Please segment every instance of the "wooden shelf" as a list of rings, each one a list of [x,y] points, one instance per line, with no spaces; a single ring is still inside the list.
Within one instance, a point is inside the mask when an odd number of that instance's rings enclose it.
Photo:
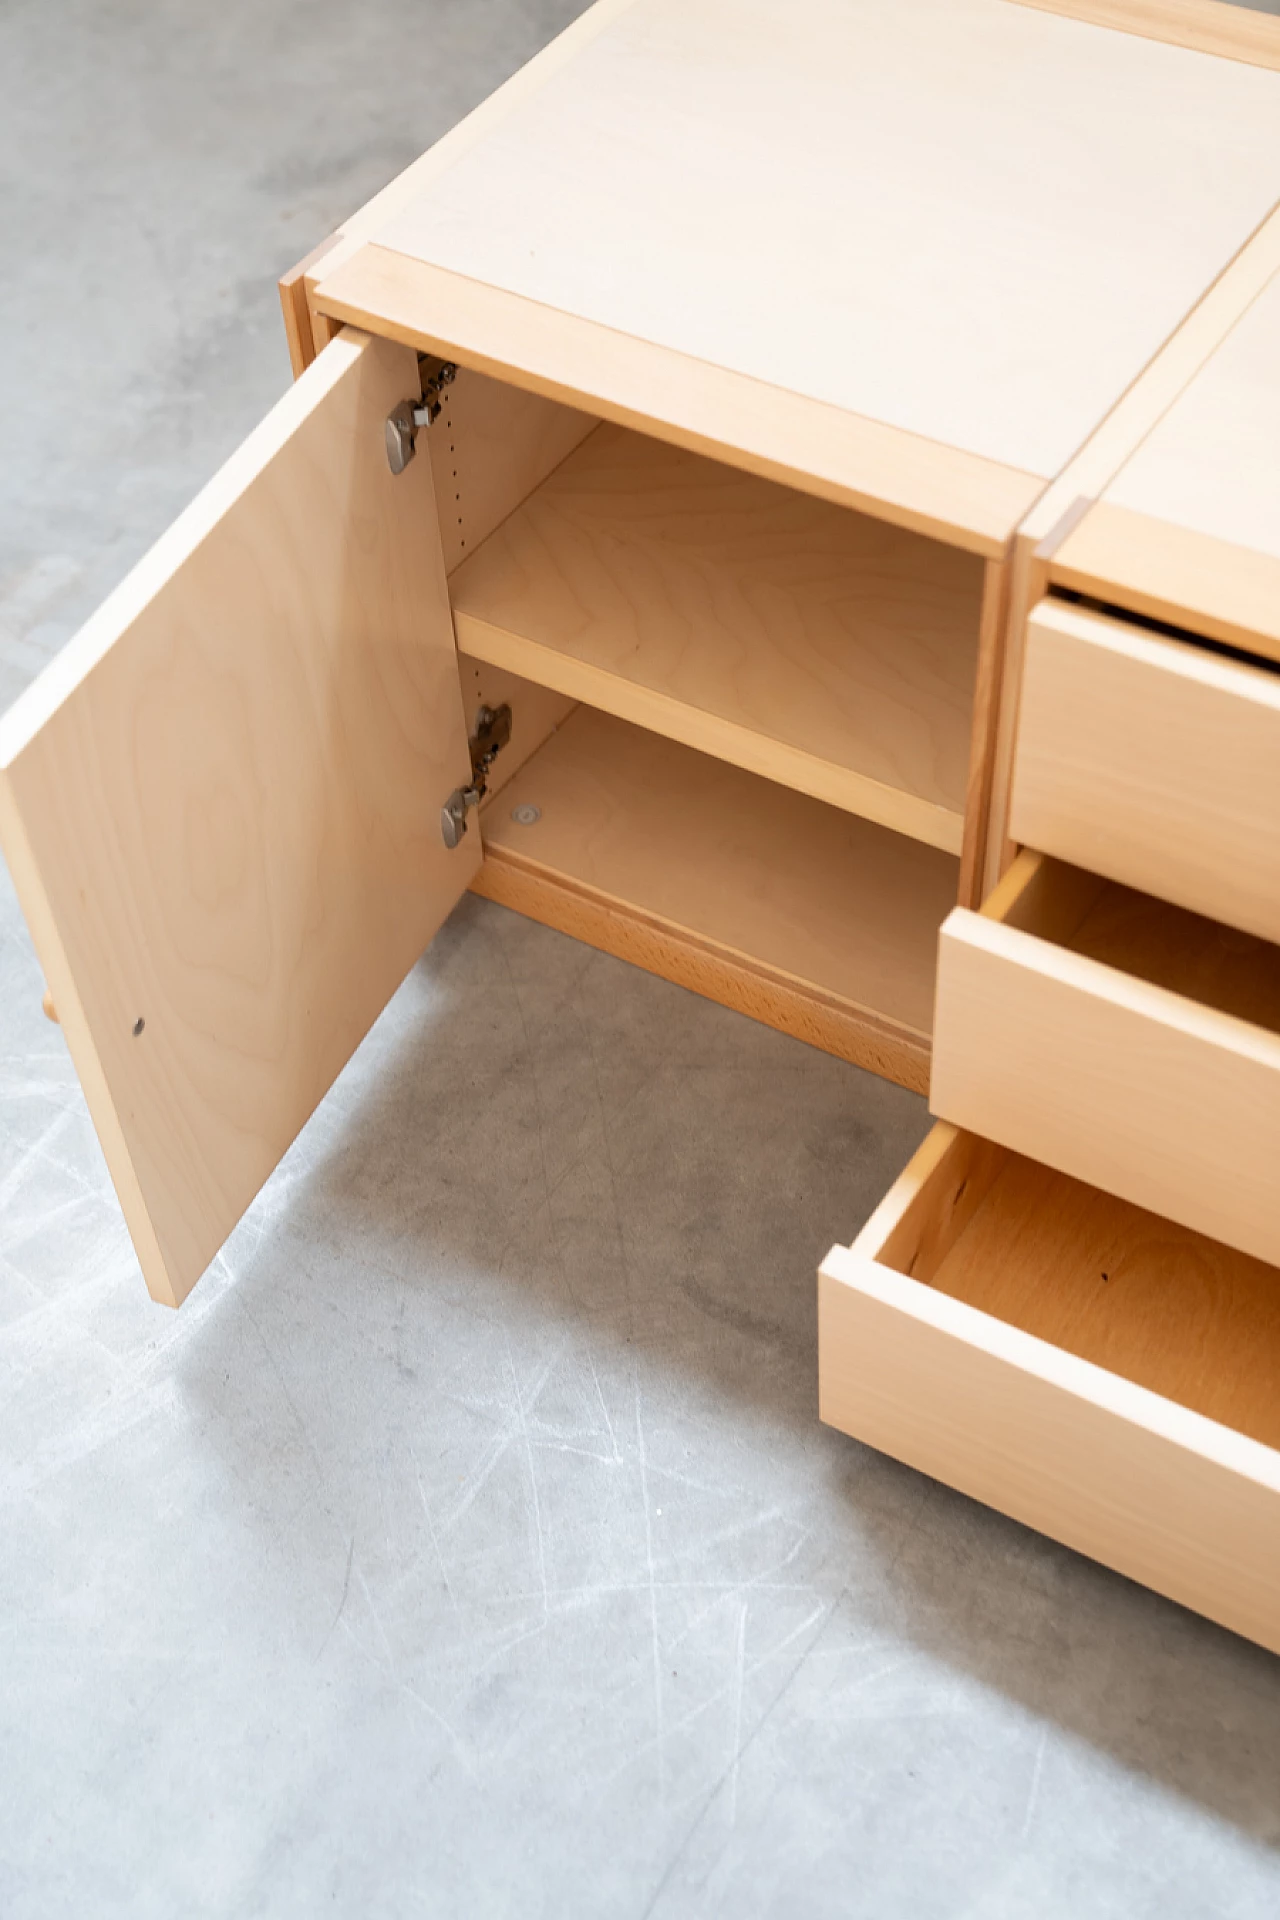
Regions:
[[[450,577],[457,641],[464,652],[950,853],[961,849],[984,564],[974,556],[613,425],[601,425]]]
[[[807,1041],[922,1091],[927,1085],[938,927],[957,897],[956,858],[590,708],[580,706],[483,810],[486,857],[474,890]],[[540,809],[535,824],[521,825],[512,812],[528,805]]]

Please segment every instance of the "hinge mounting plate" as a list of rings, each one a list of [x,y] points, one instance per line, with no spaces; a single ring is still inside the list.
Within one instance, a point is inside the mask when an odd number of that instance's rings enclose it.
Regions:
[[[505,703],[494,709],[484,704],[478,710],[469,743],[472,773],[469,787],[454,789],[441,809],[441,832],[445,846],[451,850],[460,843],[466,831],[469,811],[478,806],[486,791],[488,771],[497,755],[510,742],[512,718],[510,705]]]
[[[418,399],[407,398],[398,403],[385,421],[385,440],[388,462],[393,474],[402,474],[414,455],[418,430],[433,425],[443,408],[442,391],[456,379],[456,364],[428,354],[419,354],[418,361],[421,393]]]

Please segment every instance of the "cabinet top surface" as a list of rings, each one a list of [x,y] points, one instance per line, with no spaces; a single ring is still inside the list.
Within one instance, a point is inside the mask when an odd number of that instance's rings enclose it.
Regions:
[[[1243,314],[1230,333],[1114,479],[1102,497],[1105,504],[1137,512],[1280,561],[1280,276],[1278,272]]]
[[[1054,553],[1050,576],[1058,583],[1280,662],[1280,274],[1278,269],[1264,283],[1231,328]],[[1280,233],[1272,222],[1267,251],[1280,253]]]
[[[763,0],[606,0],[599,26],[375,233],[381,247],[589,322],[1036,476],[1057,473],[1280,197],[1280,73],[996,0],[793,0],[783,16]]]

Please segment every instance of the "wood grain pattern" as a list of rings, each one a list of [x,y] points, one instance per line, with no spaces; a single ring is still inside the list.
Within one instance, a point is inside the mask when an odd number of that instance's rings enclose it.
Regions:
[[[1274,1267],[1016,1154],[1010,1154],[983,1203],[943,1255],[930,1279],[936,1289],[1274,1448],[1280,1447],[1280,1397],[1275,1392],[1275,1366],[1280,1357],[1280,1277]]]
[[[313,294],[319,312],[452,359],[464,365],[808,492],[996,558],[1044,485],[1039,477],[929,440],[628,336],[371,244],[325,274]]]
[[[958,865],[953,858],[591,709],[579,707],[481,816],[487,857],[477,888],[576,934],[794,1032],[799,1009],[809,1008],[803,1037],[905,1079],[905,1072],[877,1065],[887,1046],[914,1062],[910,1084],[918,1084],[931,1028],[937,928],[954,897]],[[538,909],[531,884],[516,901],[503,868],[557,888],[560,919]],[[876,1036],[877,1060],[850,1051],[859,1031]],[[511,812],[523,804],[541,809],[536,825],[519,825]],[[569,894],[576,903],[572,925],[564,919]],[[771,1018],[770,1005],[793,1011]]]
[[[851,1249],[833,1248],[819,1274],[820,1409],[823,1420],[1280,1652],[1280,1458],[1273,1449],[1280,1427],[1274,1384],[1280,1337],[1280,1290],[1274,1270],[1013,1155],[993,1168],[989,1146],[940,1126]],[[942,1219],[971,1167],[982,1190],[979,1205],[962,1206],[953,1238],[936,1237],[925,1265],[933,1285],[905,1276],[885,1246],[886,1228],[919,1215]]]
[[[615,335],[623,335],[1046,480],[1059,471],[1275,203],[1280,186],[1280,75],[988,0],[791,0],[783,33],[770,0],[636,0],[376,233],[378,245]]]
[[[1125,531],[1106,543],[1107,552],[1097,573],[1081,578],[1064,569],[1063,556],[1080,526],[1097,522],[1103,508],[1088,510],[1202,369],[1280,269],[1280,209],[1279,205],[1207,290],[1146,370],[1136,379],[1087,442],[1026,516],[1013,545],[1010,602],[1005,638],[985,866],[985,890],[990,888],[1017,852],[1008,830],[1008,812],[1015,753],[1027,619],[1052,584],[1078,585],[1107,599],[1116,599],[1131,542]],[[1202,599],[1213,600],[1215,578],[1222,596],[1232,591],[1230,567],[1201,569]],[[1261,596],[1252,590],[1246,594],[1245,612],[1252,615]],[[1170,612],[1130,599],[1137,610]],[[1164,568],[1142,568],[1160,581]]]
[[[613,426],[601,426],[450,577],[458,643],[467,653],[952,853],[961,850],[983,568],[975,557]]]
[[[1280,675],[1050,599],[1033,612],[1029,627],[1011,818],[1016,839],[1272,941],[1280,943]]]
[[[1096,26],[1105,27],[1213,55],[1280,71],[1280,25],[1276,19],[1240,5],[1221,4],[1218,0],[1014,0],[1015,4],[1062,15]]]
[[[383,450],[382,419],[414,377],[407,350],[352,335],[333,343],[0,724],[0,837],[152,1294],[174,1305],[186,1294],[464,888],[481,857],[478,833],[447,854],[437,828],[441,800],[470,770],[428,462],[393,480]]]
[[[937,1115],[1265,1260],[1280,1261],[1280,1212],[1275,1205],[1275,1171],[1280,1145],[1280,971],[1274,946],[1105,882],[1064,944],[1027,929],[958,909],[941,933],[931,1107]],[[1027,853],[1022,863],[1040,872],[1051,894],[1059,872],[1075,917],[1081,903],[1075,872]]]

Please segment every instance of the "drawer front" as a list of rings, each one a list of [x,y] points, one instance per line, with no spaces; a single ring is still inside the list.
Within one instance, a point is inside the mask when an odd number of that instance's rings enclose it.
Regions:
[[[853,1246],[834,1248],[818,1274],[821,1419],[1280,1653],[1280,1458],[1273,1448],[927,1283],[997,1172],[998,1158],[987,1143],[939,1125]],[[1026,1275],[1028,1285],[1051,1290],[1056,1277],[1049,1271]]]
[[[1030,617],[1011,807],[1011,833],[1017,840],[1262,937],[1280,942],[1280,674],[1054,601],[1044,601]]]
[[[935,1114],[1258,1257],[1280,1263],[1280,1036],[1059,945],[1051,914],[1022,926],[956,909],[941,928],[931,1098]]]

